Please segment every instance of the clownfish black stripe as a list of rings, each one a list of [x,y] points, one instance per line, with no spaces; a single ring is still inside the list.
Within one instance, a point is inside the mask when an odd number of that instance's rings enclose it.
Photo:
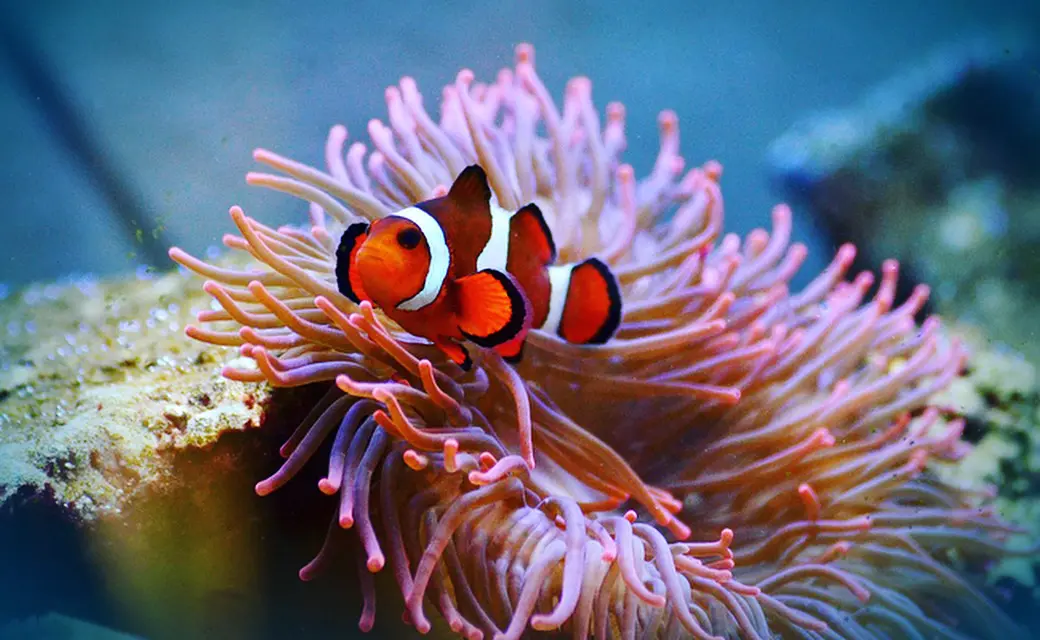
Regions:
[[[360,303],[360,298],[351,285],[351,256],[359,243],[359,239],[366,234],[370,225],[366,223],[356,223],[349,226],[342,235],[336,254],[337,259],[335,271],[338,291],[355,303]]]

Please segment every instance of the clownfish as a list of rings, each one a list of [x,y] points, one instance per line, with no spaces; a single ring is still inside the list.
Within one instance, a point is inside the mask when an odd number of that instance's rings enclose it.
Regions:
[[[453,361],[467,371],[473,364],[461,341],[493,349],[510,362],[519,362],[528,331],[534,326],[577,344],[602,344],[616,332],[621,320],[621,300],[617,279],[604,262],[593,257],[576,264],[555,265],[556,250],[550,230],[539,208],[533,202],[512,213],[492,203],[487,177],[482,167],[473,164],[461,172],[445,196],[420,202],[373,222],[351,224],[343,233],[337,251],[336,274],[338,290],[356,303],[367,299],[408,332],[429,339]]]

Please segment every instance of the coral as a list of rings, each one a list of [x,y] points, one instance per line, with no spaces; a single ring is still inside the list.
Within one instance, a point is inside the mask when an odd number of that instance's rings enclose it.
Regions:
[[[83,518],[118,512],[137,491],[167,485],[177,477],[171,473],[171,453],[214,442],[221,433],[257,425],[269,390],[212,377],[212,365],[228,356],[209,344],[184,342],[180,332],[197,311],[210,303],[181,273],[154,277],[142,271],[140,277],[122,281],[101,281],[84,277],[65,282],[31,286],[0,304],[0,326],[4,332],[0,353],[0,497],[5,503],[18,494],[49,493],[55,501]]]
[[[1015,531],[979,504],[979,494],[938,480],[931,461],[960,459],[971,447],[961,439],[963,422],[929,406],[929,398],[958,376],[965,350],[940,334],[937,320],[914,321],[929,292],[921,286],[900,306],[893,305],[898,265],[886,262],[875,294],[868,272],[845,279],[855,250],[843,245],[828,268],[797,294],[787,287],[807,251],[790,242],[791,211],[775,207],[772,232],[757,230],[744,239],[722,233],[721,167],[715,162],[685,171],[675,114],[660,114],[661,151],[649,176],[639,181],[619,157],[625,146],[625,109],[612,103],[601,125],[587,78],[572,79],[560,110],[535,72],[532,48],[520,46],[516,67],[481,85],[465,70],[444,91],[439,123],[432,120],[412,79],[386,90],[390,126],[373,119],[368,128],[375,152],[356,142],[345,150],[346,128],[333,127],[326,146],[327,173],[259,149],[254,158],[286,175],[250,173],[246,180],[310,201],[311,227],[272,229],[231,208],[240,236],[225,235],[225,244],[256,258],[250,270],[214,266],[173,248],[170,257],[208,279],[204,287],[223,309],[202,311],[188,336],[237,349],[254,364],[223,369],[226,378],[285,386],[334,383],[283,447],[284,465],[255,487],[262,496],[283,487],[331,438],[328,472],[318,489],[340,499],[325,545],[299,575],[308,581],[328,565],[345,536],[356,537],[358,577],[366,596],[360,626],[369,629],[376,613],[373,574],[389,567],[405,600],[406,620],[425,633],[431,604],[461,636],[518,638],[530,629],[607,637],[968,637],[1014,635],[1013,625],[956,566],[970,569],[1009,552],[1005,540]],[[515,370],[489,351],[476,354],[474,371],[463,372],[422,341],[405,334],[366,302],[356,307],[336,290],[334,275],[336,235],[350,222],[374,219],[441,192],[472,161],[486,168],[497,202],[512,210],[533,199],[545,212],[564,261],[599,254],[617,270],[627,307],[618,337],[603,346],[574,346],[536,331]]]
[[[988,340],[976,327],[958,325],[952,329],[969,346],[972,356],[969,368],[964,376],[934,398],[934,404],[962,413],[967,423],[966,437],[977,445],[961,460],[934,468],[939,477],[952,485],[975,491],[995,491],[997,497],[993,504],[996,511],[1008,521],[1029,531],[1033,538],[1040,537],[1040,500],[1036,497],[1040,483],[1040,395],[1035,366],[1005,346]],[[1034,599],[1040,598],[1037,577],[1040,560],[1035,554],[1004,558],[987,570],[989,582],[1028,589]],[[1013,540],[1011,544],[1021,544],[1021,540]]]

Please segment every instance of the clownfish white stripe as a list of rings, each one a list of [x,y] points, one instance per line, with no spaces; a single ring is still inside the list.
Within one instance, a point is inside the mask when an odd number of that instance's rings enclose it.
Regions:
[[[442,227],[429,213],[417,207],[408,207],[391,215],[409,220],[418,226],[426,241],[430,254],[430,261],[423,287],[419,292],[410,298],[396,305],[397,309],[405,311],[416,311],[434,302],[439,295],[448,273],[450,260],[450,253]]]
[[[550,295],[548,311],[546,318],[540,329],[557,335],[563,314],[574,265],[568,265],[552,266],[548,267],[548,274],[550,282]]]
[[[492,202],[490,206],[491,216],[491,232],[488,241],[477,258],[476,267],[478,271],[486,269],[494,269],[505,272],[508,259],[510,228],[510,222],[514,213],[507,210]]]

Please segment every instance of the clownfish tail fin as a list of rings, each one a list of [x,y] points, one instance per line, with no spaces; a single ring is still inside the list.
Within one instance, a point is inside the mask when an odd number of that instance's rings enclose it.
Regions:
[[[483,168],[475,164],[467,167],[459,174],[449,190],[448,197],[463,208],[474,208],[487,205],[491,198],[491,191],[486,173]]]
[[[524,250],[531,251],[536,255],[543,265],[552,264],[556,260],[557,252],[551,231],[539,207],[533,203],[529,203],[517,211],[510,219],[510,234],[512,241],[516,241]]]
[[[471,342],[484,347],[494,347],[518,338],[522,340],[531,327],[533,313],[531,304],[513,276],[495,269],[485,269],[454,281],[458,303],[457,312],[459,330]]]
[[[543,328],[554,332],[567,341],[576,344],[603,344],[612,337],[620,325],[622,313],[622,303],[619,286],[616,277],[602,260],[593,257],[576,264],[550,267],[551,271],[559,270],[560,277],[552,278],[553,286],[566,286],[562,310],[552,314]]]
[[[362,287],[359,275],[355,267],[357,252],[366,239],[369,228],[369,223],[356,223],[349,226],[342,235],[336,253],[336,266],[335,270],[338,290],[345,296],[354,302],[359,303],[363,300],[368,299]]]

